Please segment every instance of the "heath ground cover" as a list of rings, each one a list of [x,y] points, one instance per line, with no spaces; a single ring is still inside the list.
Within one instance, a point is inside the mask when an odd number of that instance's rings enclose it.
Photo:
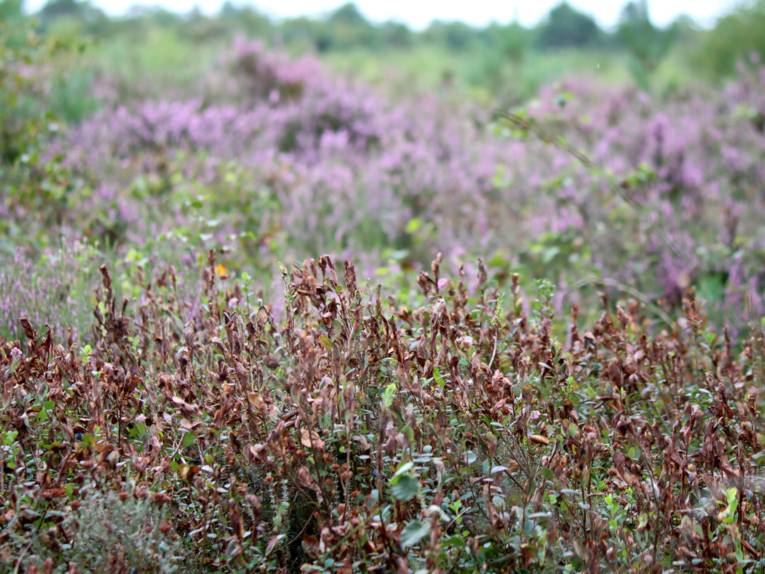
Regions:
[[[519,105],[486,104],[445,83],[440,90],[391,91],[341,75],[313,56],[293,56],[251,38],[225,44],[204,69],[178,86],[132,81],[102,71],[89,75],[89,100],[72,99],[60,70],[75,71],[70,48],[25,30],[4,32],[1,65],[0,317],[0,567],[10,572],[260,572],[759,571],[765,567],[765,339],[765,69],[756,57],[746,58],[725,82],[685,84],[665,93],[577,74],[546,84]]]

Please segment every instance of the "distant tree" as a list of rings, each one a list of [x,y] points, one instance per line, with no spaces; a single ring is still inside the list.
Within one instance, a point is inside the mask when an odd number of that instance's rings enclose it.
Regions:
[[[227,0],[223,5],[219,14],[219,18],[226,26],[237,30],[241,30],[250,35],[265,36],[270,35],[274,27],[268,17],[249,6],[236,6]]]
[[[502,55],[514,63],[519,64],[522,62],[531,44],[531,32],[518,23],[513,21],[503,32],[500,47]]]
[[[519,102],[519,92],[523,90],[521,86],[524,82],[523,78],[525,71],[524,61],[532,45],[533,37],[532,31],[524,27],[516,21],[504,26],[494,24],[480,31],[480,37],[483,41],[484,50],[478,59],[473,74],[473,82],[480,87],[486,87],[494,99],[503,104],[511,105]]]
[[[596,43],[601,35],[601,31],[593,18],[575,9],[564,1],[551,10],[539,31],[538,42],[541,48],[580,47]]]
[[[329,22],[337,24],[341,24],[349,26],[355,26],[366,27],[370,25],[369,23],[363,15],[358,9],[355,4],[351,2],[343,5],[332,13],[329,18]]]
[[[382,25],[381,30],[382,41],[386,46],[398,48],[411,46],[413,42],[413,33],[406,25],[398,22],[387,22]]]
[[[755,0],[741,5],[737,8],[718,20],[714,28],[703,34],[702,40],[695,56],[695,63],[715,76],[722,77],[733,73],[738,62],[749,58],[754,55],[758,56],[761,60],[765,59],[765,0]]]
[[[616,34],[617,41],[629,52],[632,57],[631,67],[634,79],[643,87],[648,87],[651,75],[666,55],[673,44],[677,30],[675,27],[665,30],[655,27],[651,21],[646,0],[632,0],[626,4],[622,11]]]
[[[41,10],[39,14],[41,20],[48,21],[64,17],[80,18],[91,8],[89,4],[83,0],[49,0]]]
[[[0,0],[0,22],[6,22],[19,19],[24,16],[23,4],[23,0]]]
[[[298,17],[289,19],[282,22],[276,30],[276,35],[280,44],[291,46],[302,49],[315,49],[321,52],[329,50],[332,46],[332,40],[327,31],[328,28],[325,22],[305,17]]]
[[[423,34],[425,39],[431,42],[445,47],[454,51],[461,51],[470,47],[474,44],[478,37],[477,31],[467,24],[460,22],[450,22],[434,21]]]
[[[41,23],[44,28],[48,28],[58,21],[62,20],[76,23],[76,25],[84,31],[91,33],[99,33],[104,31],[109,22],[105,14],[99,9],[95,7],[86,0],[49,0],[38,14]]]
[[[686,14],[678,15],[668,28],[676,41],[685,40],[695,35],[699,32],[699,27],[693,18]]]
[[[154,24],[160,27],[169,28],[181,28],[185,22],[183,17],[179,14],[159,7],[153,7],[138,5],[134,5],[129,9],[127,20],[134,24],[138,23],[145,24]]]
[[[231,19],[235,18],[247,9],[243,7],[241,9],[228,0],[226,0],[222,5],[219,14],[220,18]]]
[[[200,11],[198,7],[196,7],[186,15],[180,30],[183,35],[195,43],[201,43],[228,38],[231,33],[231,28],[228,22],[221,18],[217,17],[209,17]]]
[[[368,21],[353,3],[347,3],[331,13],[327,19],[320,24],[316,38],[316,46],[319,51],[327,51],[337,49],[344,49],[356,47],[374,47],[380,45],[380,31]]]

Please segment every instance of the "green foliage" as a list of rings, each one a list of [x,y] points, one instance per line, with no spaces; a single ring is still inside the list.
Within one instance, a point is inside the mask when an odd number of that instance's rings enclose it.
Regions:
[[[619,54],[640,52],[630,57],[629,71],[641,83],[651,72],[676,37],[673,27],[665,31],[649,26],[633,26],[629,35],[611,34],[600,30],[594,20],[564,2],[553,9],[546,20],[535,28],[527,28],[515,22],[478,28],[458,22],[435,22],[420,33],[396,22],[371,24],[353,4],[346,4],[321,19],[303,17],[274,21],[250,7],[225,3],[218,15],[208,16],[192,11],[186,14],[176,14],[161,10],[139,10],[124,18],[110,19],[86,2],[58,0],[38,14],[47,32],[97,42],[97,47],[88,58],[99,68],[124,77],[124,90],[146,89],[159,92],[170,84],[188,86],[203,66],[210,64],[217,49],[233,36],[243,34],[286,46],[292,52],[315,51],[335,61],[351,61],[354,73],[364,75],[368,69],[375,69],[374,78],[389,84],[394,67],[401,75],[400,84],[410,89],[413,82],[430,88],[446,80],[484,96],[512,92],[505,99],[516,102],[528,97],[543,83],[559,76],[585,71],[603,73],[612,67],[614,47]],[[626,72],[627,66],[617,58],[617,66]],[[680,66],[673,78],[684,75]],[[588,53],[598,48],[601,53]]]
[[[427,522],[423,522],[418,520],[413,520],[406,525],[401,534],[401,544],[404,549],[414,546],[430,534],[430,526]]]
[[[90,94],[92,77],[72,60],[72,55],[79,52],[82,47],[78,41],[54,36],[40,36],[35,31],[34,22],[24,19],[14,24],[0,21],[0,167],[3,177],[0,183],[0,192],[7,207],[33,209],[49,221],[60,221],[62,210],[66,207],[72,187],[71,175],[56,158],[44,153],[48,142],[62,132],[66,123],[80,120],[96,109],[96,105]],[[8,231],[15,225],[15,221],[2,221],[0,230]]]
[[[24,15],[23,4],[23,0],[4,0],[0,4],[0,24],[9,22],[16,23],[23,19]]]
[[[753,0],[741,4],[717,22],[713,29],[702,34],[693,54],[692,61],[695,66],[706,71],[714,77],[723,77],[731,75],[739,62],[747,60],[753,55],[765,60],[765,36],[762,32],[765,28],[765,0]]]
[[[395,398],[397,392],[397,388],[395,384],[391,383],[385,387],[383,395],[382,403],[385,408],[390,408],[392,405]]]
[[[391,491],[396,499],[400,501],[409,501],[416,497],[420,491],[420,482],[412,471],[414,466],[410,461],[402,465],[396,472],[390,480]]]
[[[581,47],[596,44],[602,33],[593,18],[577,10],[564,1],[559,4],[550,11],[545,22],[539,30],[537,41],[542,48],[552,48]]]
[[[635,0],[626,4],[622,11],[619,24],[616,33],[616,38],[627,50],[630,56],[630,70],[637,85],[644,89],[649,89],[651,77],[673,44],[675,34],[673,28],[662,30],[655,27],[650,19],[646,0]]]
[[[142,500],[131,497],[124,500],[113,492],[101,493],[95,490],[89,493],[83,488],[84,502],[77,512],[66,518],[64,527],[72,530],[74,535],[70,544],[65,545],[57,559],[76,565],[83,571],[107,571],[118,555],[137,572],[155,572],[159,574],[169,574],[182,571],[183,550],[178,540],[174,540],[163,528],[163,522],[167,513],[149,500]]]
[[[26,22],[18,28],[9,21],[2,21],[0,26],[0,160],[7,165],[11,165],[24,156],[28,156],[41,133],[45,130],[45,112],[38,94],[42,79],[25,74],[22,65],[33,66],[43,60],[45,47]]]

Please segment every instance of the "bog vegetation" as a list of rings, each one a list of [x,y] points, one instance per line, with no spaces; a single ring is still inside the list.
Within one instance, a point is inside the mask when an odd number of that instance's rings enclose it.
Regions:
[[[644,2],[627,5],[617,31],[603,32],[593,20],[563,3],[538,27],[437,24],[420,33],[395,24],[371,25],[350,5],[323,20],[272,21],[250,10],[228,6],[216,17],[143,12],[112,20],[86,3],[56,0],[31,20],[14,1],[0,7],[0,572],[508,572],[513,571],[756,572],[765,568],[765,226],[765,68],[760,64],[762,3],[747,4],[705,31],[682,19],[666,29],[652,25]]]

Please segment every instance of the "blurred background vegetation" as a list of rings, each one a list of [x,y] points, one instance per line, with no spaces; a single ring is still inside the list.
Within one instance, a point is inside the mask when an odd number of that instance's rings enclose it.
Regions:
[[[653,168],[681,171],[693,163],[684,154],[685,141],[696,142],[704,154],[696,167],[728,162],[720,194],[704,182],[712,197],[709,209],[735,231],[740,212],[719,208],[717,194],[742,212],[756,213],[748,181],[762,182],[761,176],[743,176],[750,152],[757,167],[763,114],[748,94],[732,97],[730,109],[706,99],[735,77],[742,61],[756,63],[765,53],[765,0],[742,2],[705,27],[684,16],[663,27],[654,23],[645,0],[626,1],[616,25],[604,30],[593,17],[562,1],[533,27],[514,21],[476,27],[460,22],[437,21],[419,31],[397,22],[373,23],[351,2],[322,17],[276,19],[243,2],[225,4],[215,15],[194,10],[182,14],[139,6],[120,16],[109,15],[88,0],[51,0],[34,13],[20,0],[0,0],[0,263],[29,264],[29,284],[55,284],[49,291],[71,293],[58,299],[68,311],[83,300],[88,322],[91,315],[77,280],[59,271],[95,260],[92,246],[109,262],[122,261],[130,274],[150,255],[178,262],[181,242],[190,253],[220,240],[209,231],[226,219],[247,249],[229,260],[266,284],[280,280],[271,260],[316,249],[353,249],[324,230],[297,240],[283,219],[295,206],[283,206],[278,184],[231,159],[203,184],[189,165],[195,165],[188,149],[168,150],[162,156],[162,140],[144,142],[148,156],[163,158],[155,165],[129,164],[129,178],[105,181],[102,170],[76,169],[60,159],[62,145],[71,144],[109,166],[113,151],[83,137],[78,141],[62,139],[97,112],[124,107],[129,121],[142,122],[141,105],[159,116],[158,131],[164,130],[163,118],[178,107],[178,125],[189,121],[182,111],[192,109],[194,118],[227,102],[224,87],[204,84],[228,81],[222,61],[237,37],[253,38],[281,54],[268,61],[278,70],[291,68],[279,59],[282,52],[313,55],[350,80],[374,84],[390,102],[418,101],[409,95],[437,94],[445,97],[444,113],[427,118],[427,128],[437,134],[446,114],[477,123],[472,110],[530,109],[545,97],[554,101],[551,124],[558,129],[572,117],[567,134],[582,134],[599,102],[583,102],[579,112],[561,112],[574,96],[556,80],[575,79],[580,86],[619,87],[627,120],[622,141],[646,142],[646,119],[654,119],[661,148],[667,102],[679,102],[670,115],[694,99],[707,103],[708,117],[689,112],[682,125],[669,127],[679,147],[677,163],[667,167],[660,152]],[[467,217],[461,211],[424,208],[436,185],[413,178],[400,203],[415,212],[397,226],[392,241],[365,218],[348,232],[366,251],[380,256],[369,267],[410,270],[429,261],[441,229]],[[519,249],[504,244],[489,264],[533,278],[583,277],[600,271],[583,239],[567,229],[536,235]],[[698,282],[711,299],[723,301],[729,278],[737,279],[739,255],[753,258],[751,291],[757,294],[765,247],[754,234],[722,253],[715,228],[699,239]],[[555,205],[568,211],[569,154],[563,152],[560,164],[521,173],[537,198],[556,194]],[[127,209],[143,208],[173,227],[161,249],[148,234],[146,243],[127,241]],[[501,195],[522,184],[507,177],[502,163],[486,188],[486,205],[515,204],[517,195]],[[347,102],[333,100],[318,90],[300,121],[335,104],[366,114],[365,98],[347,89]],[[737,130],[735,137],[702,145],[693,125],[714,122],[719,116]],[[478,130],[453,148],[463,153],[450,165],[457,170],[473,161],[472,146],[484,141]],[[53,252],[69,239],[61,230],[83,235],[82,249],[74,250],[67,243],[57,268],[43,255],[48,247]],[[596,233],[642,220],[641,210],[629,217],[615,209]],[[677,190],[694,194],[670,180],[671,211],[679,222],[687,209]],[[327,186],[321,208],[330,213],[342,188]],[[427,145],[422,157],[433,159],[434,173],[445,163],[435,146]],[[526,140],[529,133],[498,130],[491,146],[505,138]],[[762,83],[742,75],[740,91],[758,92]],[[646,258],[642,235],[629,244],[632,254]],[[44,293],[28,297],[43,312],[49,304]],[[6,297],[7,316],[15,321],[16,302]],[[654,116],[636,109],[642,100],[651,101]],[[404,153],[397,167],[414,172]],[[237,117],[253,107],[248,101],[234,110]],[[395,121],[381,114],[382,129],[388,130]],[[649,179],[642,167],[627,178]],[[289,169],[314,176],[296,161]],[[633,149],[614,153],[632,161]],[[155,200],[165,211],[144,208]],[[690,282],[682,268],[678,285]],[[0,285],[0,293],[23,290]],[[600,125],[597,140],[611,126]],[[518,222],[528,216],[517,206]],[[358,173],[374,171],[364,162]],[[30,253],[16,256],[21,245]],[[310,76],[310,65],[299,72]]]
[[[480,29],[461,22],[434,21],[427,29],[416,31],[399,22],[372,23],[350,2],[322,18],[274,19],[252,7],[226,3],[217,14],[206,14],[194,9],[182,15],[157,8],[136,7],[122,17],[111,17],[86,0],[51,0],[36,13],[25,12],[23,0],[1,0],[0,11],[2,26],[9,30],[34,30],[37,34],[77,48],[76,66],[66,68],[57,63],[56,69],[66,71],[57,85],[55,110],[67,120],[78,120],[94,109],[94,99],[88,96],[92,79],[105,71],[128,87],[139,79],[148,80],[159,90],[170,87],[181,88],[209,65],[221,48],[237,36],[255,37],[291,53],[314,52],[336,69],[395,90],[429,90],[446,84],[486,102],[516,104],[530,98],[539,87],[563,75],[592,75],[606,82],[632,81],[642,89],[662,92],[692,86],[699,81],[720,82],[734,73],[737,61],[765,53],[765,0],[745,1],[723,16],[710,28],[703,28],[688,17],[680,17],[664,28],[653,23],[645,0],[627,1],[614,29],[602,29],[594,18],[563,1],[533,28],[515,22],[495,23]],[[6,32],[6,45],[15,36]]]

